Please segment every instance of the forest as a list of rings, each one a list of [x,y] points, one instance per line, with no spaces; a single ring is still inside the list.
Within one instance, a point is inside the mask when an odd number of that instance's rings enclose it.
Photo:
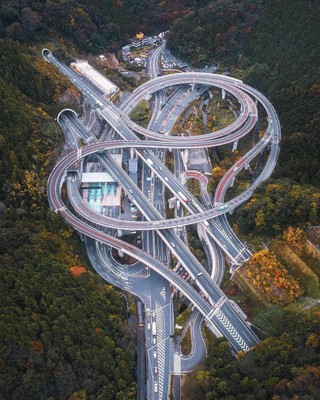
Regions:
[[[279,163],[271,179],[255,193],[250,202],[239,209],[233,219],[242,234],[262,235],[268,238],[280,234],[290,226],[305,228],[311,225],[319,225],[320,195],[319,105],[320,57],[316,47],[320,33],[320,6],[318,0],[266,0],[256,1],[216,0],[166,0],[159,2],[152,0],[111,0],[100,2],[89,0],[67,2],[60,0],[2,0],[0,7],[0,264],[1,273],[0,294],[0,377],[1,399],[37,399],[64,400],[109,399],[126,400],[135,398],[135,367],[134,339],[127,328],[125,304],[119,293],[92,272],[79,238],[55,215],[49,211],[45,191],[47,177],[61,149],[63,139],[54,119],[59,109],[76,102],[81,95],[49,65],[42,60],[39,49],[47,42],[77,54],[117,51],[126,39],[142,29],[147,35],[170,29],[169,46],[173,52],[197,67],[218,63],[221,72],[229,71],[260,90],[272,101],[279,115],[283,133]],[[319,387],[320,342],[319,307],[300,313],[274,305],[256,315],[254,322],[268,338],[251,352],[236,359],[232,358],[226,342],[211,339],[208,357],[203,367],[194,372],[185,389],[184,399],[239,399],[308,400],[320,398]]]
[[[81,95],[50,65],[42,60],[40,50],[44,43],[51,42],[60,49],[85,53],[118,49],[121,44],[138,30],[161,29],[154,26],[155,20],[166,30],[174,18],[189,12],[185,7],[194,7],[193,1],[183,5],[178,2],[167,7],[163,2],[161,13],[156,2],[151,3],[154,15],[152,24],[146,16],[147,8],[136,9],[143,3],[129,2],[128,7],[121,2],[109,2],[108,12],[94,2],[90,2],[34,1],[22,1],[2,1],[0,9],[0,250],[1,283],[0,288],[1,317],[0,322],[0,397],[4,400],[38,399],[63,400],[109,399],[126,400],[135,399],[135,339],[127,327],[125,303],[120,294],[100,279],[91,269],[78,236],[49,211],[45,191],[47,177],[62,147],[63,137],[54,120],[59,110],[70,105],[76,107]]]
[[[270,99],[278,113],[282,129],[282,136],[280,156],[276,169],[271,178],[255,192],[249,202],[238,209],[232,219],[234,227],[242,234],[257,241],[262,239],[272,243],[271,247],[277,256],[266,250],[259,250],[241,272],[245,279],[251,279],[256,290],[264,300],[264,305],[254,317],[253,322],[261,338],[266,338],[254,350],[235,359],[230,356],[226,342],[213,340],[206,363],[188,378],[183,391],[183,398],[192,400],[203,399],[290,400],[308,400],[320,398],[319,306],[304,311],[297,303],[291,303],[293,298],[301,296],[302,289],[317,298],[319,293],[319,278],[318,261],[307,266],[302,260],[308,259],[300,247],[305,246],[306,240],[293,232],[302,232],[310,226],[320,226],[319,200],[320,196],[320,138],[319,134],[320,56],[316,49],[320,34],[320,1],[301,0],[223,1],[218,0],[176,21],[170,31],[168,47],[176,54],[198,68],[215,63],[220,73],[230,73],[258,89]],[[279,260],[286,262],[286,269],[280,264]],[[286,242],[282,239],[283,231]]]
[[[29,48],[11,40],[0,40],[0,103],[1,107],[0,142],[0,264],[1,273],[0,294],[1,313],[0,324],[0,385],[1,399],[124,399],[135,399],[135,381],[134,372],[135,362],[134,339],[125,322],[126,312],[124,299],[111,286],[106,284],[90,269],[78,236],[56,215],[49,211],[45,193],[45,187],[48,174],[62,142],[62,136],[53,118],[56,114],[56,103],[66,91],[71,99],[78,95],[60,75]]]
[[[318,1],[306,0],[285,0],[280,2],[276,0],[254,1],[218,0],[201,9],[175,21],[170,32],[168,47],[176,54],[185,59],[192,65],[199,67],[216,63],[220,66],[217,72],[232,71],[232,76],[236,76],[258,89],[267,96],[276,108],[282,126],[283,140],[278,167],[273,177],[288,178],[301,184],[320,185],[320,171],[318,167],[320,163],[319,129],[320,117],[318,105],[320,93],[319,83],[320,79],[320,55],[316,49],[320,34],[319,20],[320,16],[320,5]]]
[[[211,0],[164,0],[160,2],[153,0],[109,0],[101,1],[85,0],[81,1],[45,0],[19,0],[15,1],[9,0],[2,0],[0,10],[0,37],[4,37],[28,44],[44,41],[53,40],[74,49],[85,53],[118,50],[120,46],[125,44],[125,40],[136,33],[141,31],[150,34],[157,34],[161,31],[168,30],[174,20],[190,13],[197,7],[206,5]]]

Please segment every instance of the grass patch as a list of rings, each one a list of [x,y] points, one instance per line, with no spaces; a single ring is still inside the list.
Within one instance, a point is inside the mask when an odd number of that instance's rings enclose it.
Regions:
[[[179,315],[176,319],[176,323],[179,325],[184,326],[186,323],[190,315],[192,310],[191,311],[191,306],[189,306],[180,314]]]
[[[312,244],[307,241],[304,247],[300,256],[301,260],[305,262],[312,271],[316,274],[319,279],[320,277],[320,252],[315,249],[312,245]]]
[[[147,101],[143,99],[137,105],[132,111],[129,115],[132,121],[145,128],[146,128],[149,122],[151,116],[151,112],[148,106]]]
[[[304,289],[307,296],[314,297],[319,297],[319,280],[317,276],[299,256],[286,244],[282,242],[278,241],[273,241],[270,245],[271,249],[276,255],[284,264],[286,268],[298,281]]]
[[[199,200],[200,200],[201,196],[200,185],[197,179],[193,178],[188,178],[187,182],[187,186],[190,192]]]
[[[192,350],[191,332],[190,327],[190,325],[187,329],[183,338],[180,345],[181,345],[181,353],[186,356],[188,356]]]

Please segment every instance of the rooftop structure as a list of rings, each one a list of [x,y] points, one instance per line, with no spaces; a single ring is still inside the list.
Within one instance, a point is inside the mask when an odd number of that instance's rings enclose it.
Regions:
[[[116,85],[95,69],[86,61],[78,61],[71,64],[76,70],[87,78],[101,90],[106,96],[110,97],[115,93],[119,91],[119,89]]]
[[[106,183],[115,182],[114,180],[109,173],[105,172],[83,172],[82,175],[82,183],[99,183],[103,182]]]

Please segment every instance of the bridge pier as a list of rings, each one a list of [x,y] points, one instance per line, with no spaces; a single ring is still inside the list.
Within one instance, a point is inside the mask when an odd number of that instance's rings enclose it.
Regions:
[[[234,183],[235,179],[235,177],[233,177],[230,183],[229,187],[232,187]]]
[[[250,163],[248,160],[245,164],[245,168],[247,171],[250,167]]]
[[[187,149],[183,150],[181,150],[181,157],[184,164],[188,164],[187,163],[189,156],[189,150]]]
[[[226,93],[225,89],[222,89],[222,98],[224,101],[226,97]]]
[[[243,265],[236,263],[232,263],[230,267],[229,271],[231,275],[231,279],[232,278],[237,270],[241,268],[240,267]]]
[[[235,152],[237,150],[238,142],[240,141],[237,140],[233,142],[233,145],[232,152]]]
[[[84,161],[83,157],[81,160],[80,158],[79,173],[78,171],[79,179],[79,184],[80,186],[80,181],[82,181],[83,167],[83,159]]]
[[[218,329],[210,320],[206,319],[205,318],[205,322],[208,327],[214,334],[217,338],[223,337],[222,333]]]

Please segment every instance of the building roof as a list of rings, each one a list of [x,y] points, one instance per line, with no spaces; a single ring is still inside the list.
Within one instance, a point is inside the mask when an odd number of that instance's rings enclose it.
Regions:
[[[92,173],[90,173],[86,172],[82,173],[82,183],[104,183],[115,182],[114,180],[109,173],[105,172],[92,172]]]
[[[99,72],[91,66],[88,62],[89,61],[78,61],[71,64],[74,68],[86,77],[102,91],[105,95],[109,96],[118,91],[118,87],[112,82]]]

